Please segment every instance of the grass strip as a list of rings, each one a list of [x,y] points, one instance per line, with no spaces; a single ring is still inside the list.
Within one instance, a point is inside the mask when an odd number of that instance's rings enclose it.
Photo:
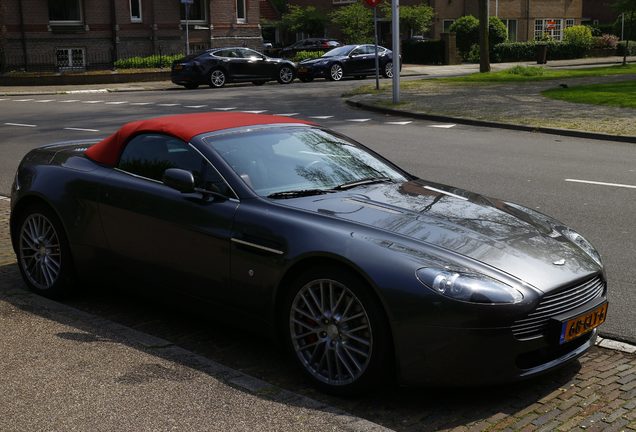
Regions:
[[[557,88],[543,91],[542,95],[550,98],[569,102],[613,106],[624,108],[636,108],[636,80],[604,84],[585,85],[566,88]]]

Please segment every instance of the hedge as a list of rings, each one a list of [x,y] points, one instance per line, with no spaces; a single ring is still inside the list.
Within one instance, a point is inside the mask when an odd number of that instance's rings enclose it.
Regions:
[[[115,61],[114,66],[119,69],[148,68],[161,68],[170,67],[173,61],[183,58],[184,56],[180,54],[175,55],[154,55],[143,57],[132,57]]]
[[[636,41],[629,40],[631,41],[629,41],[628,50],[629,50],[628,55],[632,56],[636,56]],[[618,43],[617,50],[617,55],[622,57],[625,53],[625,48],[626,42],[622,41]]]
[[[304,60],[318,58],[325,54],[325,51],[299,51],[293,56],[292,61],[296,62],[300,62]]]
[[[405,41],[402,45],[402,55],[403,63],[418,64],[443,64],[444,60],[444,42],[441,40],[422,40],[418,41]]]
[[[548,46],[548,54],[547,59],[552,60],[571,59],[584,57],[589,50],[579,45],[556,41],[538,42],[533,40],[528,42],[509,42],[497,44],[494,49],[494,61],[501,62],[527,61],[536,59],[537,46],[544,44]]]

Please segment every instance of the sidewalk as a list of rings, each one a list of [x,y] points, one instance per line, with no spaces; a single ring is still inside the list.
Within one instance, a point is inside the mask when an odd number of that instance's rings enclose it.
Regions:
[[[381,392],[349,399],[343,399],[317,394],[310,388],[284,390],[266,381],[283,381],[276,376],[293,377],[294,372],[282,370],[280,363],[264,370],[265,381],[258,379],[216,362],[214,353],[202,355],[180,348],[180,328],[170,340],[146,334],[110,320],[34,295],[26,290],[19,275],[8,237],[8,201],[0,200],[0,360],[3,369],[0,375],[0,431],[31,431],[35,430],[148,431],[170,430],[189,431],[446,431],[636,431],[636,347],[619,344],[612,345],[631,352],[595,347],[578,361],[554,373],[522,383],[490,388],[460,389],[385,389]],[[241,347],[225,346],[223,356],[236,359],[228,364],[257,365],[272,363],[272,355],[250,356]]]

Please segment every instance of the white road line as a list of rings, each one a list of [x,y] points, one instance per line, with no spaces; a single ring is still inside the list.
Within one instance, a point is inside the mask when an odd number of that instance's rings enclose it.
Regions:
[[[244,113],[260,114],[265,112],[268,110],[244,110],[246,111],[240,111]]]
[[[563,179],[567,182],[572,182],[590,184],[606,186],[618,187],[636,189],[636,185],[631,185],[614,183],[610,183],[594,181],[583,180],[575,179]]]
[[[81,100],[76,100],[72,99],[74,100],[62,100],[58,102],[60,103],[69,103],[78,102]]]
[[[9,99],[4,98],[0,98],[0,101],[4,101]]]
[[[289,117],[295,116],[300,114],[298,113],[285,113],[281,114],[277,114],[275,115]]]
[[[116,101],[112,102],[107,102],[104,104],[112,105],[116,105],[125,104],[129,102],[127,101]]]
[[[171,104],[157,104],[158,106],[167,107],[171,107],[181,105],[179,104],[173,103]]]
[[[63,129],[66,130],[79,131],[94,132],[98,132],[100,131],[96,129],[80,128],[67,127]]]
[[[8,126],[26,127],[37,127],[37,125],[29,124],[11,123],[3,123]]]
[[[367,119],[348,119],[345,121],[354,122],[366,122],[372,120],[369,118],[365,118]]]
[[[72,94],[87,94],[102,93],[106,93],[109,91],[106,89],[89,89],[85,90],[78,90],[68,91],[65,93]]]
[[[25,102],[32,101],[35,99],[17,99],[12,101],[16,102]]]
[[[90,104],[95,104],[105,102],[101,100],[94,100],[92,101],[84,101],[81,103]]]
[[[40,100],[34,101],[37,103],[46,103],[55,101],[56,100],[51,100],[52,99],[48,100]]]
[[[412,121],[392,121],[390,122],[385,122],[385,124],[396,125],[406,125],[412,123]]]
[[[186,108],[191,108],[196,109],[205,107],[208,105],[190,105],[188,106],[183,106]]]
[[[430,125],[427,127],[438,128],[443,128],[448,129],[456,126],[456,124],[443,124],[439,125]]]
[[[224,107],[220,108],[212,108],[212,109],[220,111],[229,111],[234,110],[237,108],[235,107]]]
[[[139,106],[152,104],[154,103],[148,102],[139,102],[135,103],[131,103],[130,105],[134,105]]]
[[[9,197],[1,196],[0,194],[0,201],[10,201],[10,198]]]
[[[318,119],[329,119],[335,117],[333,116],[328,115],[326,116],[309,116],[309,118]]]

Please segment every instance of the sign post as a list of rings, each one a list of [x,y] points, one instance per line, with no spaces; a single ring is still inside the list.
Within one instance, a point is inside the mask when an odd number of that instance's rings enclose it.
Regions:
[[[372,7],[374,12],[374,32],[375,54],[375,72],[376,86],[376,90],[379,90],[379,67],[378,44],[377,19],[377,7],[381,0],[366,0],[366,3]]]
[[[190,55],[189,36],[189,10],[191,5],[193,4],[194,0],[180,0],[181,3],[184,4],[185,10],[186,40],[186,55]]]

